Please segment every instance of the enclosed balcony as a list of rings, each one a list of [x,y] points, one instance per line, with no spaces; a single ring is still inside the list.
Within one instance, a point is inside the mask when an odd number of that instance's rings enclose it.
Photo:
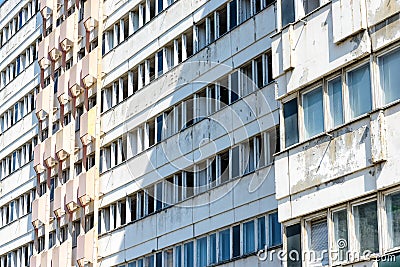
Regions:
[[[32,226],[33,224],[34,228],[38,228],[40,225],[45,223],[46,221],[47,200],[48,196],[49,195],[45,194],[40,197],[36,199],[32,202]]]
[[[51,91],[51,87],[47,86],[38,93],[36,99],[36,115],[39,120],[44,120],[50,113],[51,110],[52,112],[52,106],[51,108],[52,103],[50,95]]]
[[[51,63],[49,57],[49,38],[45,38],[39,43],[38,48],[38,62],[40,66],[42,69],[46,69],[50,64]]]
[[[90,88],[96,81],[97,77],[97,49],[94,49],[82,59],[82,77],[83,83],[86,88]]]
[[[45,170],[44,159],[43,161],[44,147],[44,143],[38,143],[34,148],[34,164],[33,166],[36,172],[39,173],[43,172]]]
[[[68,87],[69,75],[69,71],[65,71],[61,76],[59,76],[58,80],[57,97],[60,104],[63,105],[67,104],[70,99],[70,97]]]
[[[49,262],[51,255],[49,251],[42,251],[40,259],[41,257],[40,267],[51,267],[51,263],[50,265]]]
[[[87,172],[83,173],[80,174],[79,179],[78,197],[81,204],[83,206],[87,205],[89,202],[94,200],[94,185],[96,172],[97,168],[95,167],[90,168]]]
[[[94,229],[92,229],[85,234],[83,235],[79,235],[77,239],[77,261],[79,266],[81,267],[85,266],[85,264],[92,262],[93,262],[93,254],[94,250],[93,249],[95,236],[94,235]]]
[[[40,0],[40,11],[43,17],[47,19],[52,13],[53,9],[54,0]]]
[[[87,31],[92,31],[98,24],[99,16],[98,11],[99,13],[99,1],[93,0],[89,0],[85,2],[84,13],[84,17],[83,22],[84,20],[84,25]]]
[[[54,61],[57,61],[60,57],[62,54],[62,52],[60,48],[59,49],[60,37],[60,28],[58,27],[52,31],[47,38],[49,39],[48,44],[49,42],[49,54],[50,58]]]
[[[54,196],[53,211],[56,217],[59,218],[63,215],[65,214],[65,201],[66,188],[66,184],[64,184],[64,185],[56,187],[54,191]]]
[[[81,61],[79,61],[74,65],[73,65],[69,71],[70,72],[69,76],[69,80],[68,87],[72,96],[76,97],[77,96],[83,91],[83,89],[81,85],[81,75],[82,65]]]
[[[75,30],[74,21],[74,16],[70,16],[64,21],[63,21],[60,27],[60,40],[59,38],[61,49],[66,52],[70,50],[70,49],[73,45],[74,39],[74,28]]]
[[[82,144],[87,145],[93,140],[95,136],[96,116],[96,106],[95,106],[87,112],[81,115],[80,128],[80,137]]]
[[[68,260],[69,244],[71,244],[67,241],[65,241],[59,245],[54,247],[52,250],[52,266],[71,266],[71,264],[68,264]]]
[[[44,160],[47,166],[48,167],[50,168],[54,166],[57,162],[55,150],[55,140],[54,136],[50,136],[52,137],[47,138],[44,143],[45,144],[44,155]]]
[[[32,255],[29,260],[29,266],[32,267],[40,267],[40,254],[36,255]]]
[[[71,123],[65,126],[56,133],[56,153],[59,160],[64,160],[71,154],[73,143],[71,139],[75,138],[74,137],[72,125]]]
[[[70,179],[66,184],[66,192],[65,203],[67,207],[69,212],[73,212],[78,206],[77,192],[78,182],[80,182],[76,179]]]

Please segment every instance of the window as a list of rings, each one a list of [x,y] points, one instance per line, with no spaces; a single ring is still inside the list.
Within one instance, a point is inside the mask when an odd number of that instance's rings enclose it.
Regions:
[[[269,232],[269,247],[277,246],[278,245],[282,244],[282,240],[281,225],[278,220],[278,214],[276,211],[275,213],[269,214],[268,218],[269,222],[269,228],[268,226]]]
[[[300,224],[296,224],[291,226],[286,227],[287,247],[287,251],[289,251],[288,255],[287,256],[287,267],[300,267],[302,266],[301,249],[301,228]]]
[[[393,101],[400,99],[400,75],[398,75],[400,67],[400,49],[390,53],[379,58],[378,59],[380,80],[380,84],[384,94],[384,104],[387,104]]]
[[[328,233],[327,220],[325,219],[319,221],[311,222],[310,229],[311,233],[310,234],[310,251],[315,252],[314,257],[309,259],[315,263],[324,266],[329,264],[328,251]]]
[[[367,64],[359,68],[348,72],[347,75],[347,80],[349,95],[350,115],[351,119],[357,117],[371,110],[372,106],[371,90],[370,73],[369,65]]]
[[[194,253],[193,242],[189,242],[189,243],[184,244],[184,267],[194,267]]]
[[[340,77],[339,77],[328,82],[328,89],[327,87],[328,93],[329,109],[330,127],[332,128],[344,123],[343,119],[342,90],[342,82]]]
[[[389,246],[390,248],[399,247],[400,245],[400,220],[397,219],[400,218],[400,193],[397,193],[393,194],[387,195],[385,199],[387,220]]]
[[[197,240],[197,267],[206,267],[207,265],[207,237],[204,237]]]
[[[257,223],[258,243],[258,250],[264,249],[266,244],[266,228],[265,217],[261,217],[257,219]]]
[[[181,246],[176,246],[175,249],[175,267],[181,267],[182,265],[182,257]]]
[[[343,261],[346,260],[347,256],[348,246],[349,242],[347,218],[347,211],[345,210],[341,210],[337,211],[332,213],[332,214],[334,242],[334,249],[338,252],[337,256],[332,259],[334,259],[339,261]]]
[[[173,249],[171,248],[164,250],[164,267],[173,267]]]
[[[237,225],[232,228],[232,257],[234,258],[240,256],[240,225]]]
[[[290,23],[294,22],[295,18],[295,14],[294,0],[281,0],[281,7],[282,23],[282,27],[283,27]]]
[[[283,115],[284,119],[285,135],[285,147],[288,147],[294,144],[299,142],[298,127],[298,112],[297,99],[293,99],[283,105]]]
[[[371,202],[359,205],[353,207],[353,212],[355,228],[355,235],[358,242],[359,247],[359,251],[361,254],[368,250],[373,253],[379,252],[378,233],[378,229],[377,206],[376,200]]]
[[[310,92],[303,94],[303,104],[304,118],[305,134],[305,138],[309,138],[324,131],[324,124],[323,101],[323,94],[322,87],[318,87],[320,88],[315,89]]]
[[[219,234],[219,262],[229,260],[230,256],[230,229],[225,229],[227,230],[220,231]]]
[[[255,238],[254,221],[250,221],[243,224],[243,252],[244,254],[248,254],[254,252],[255,250]]]
[[[305,14],[307,14],[318,8],[320,5],[319,1],[321,0],[303,0],[303,3]]]
[[[217,258],[216,254],[217,250],[216,238],[216,234],[214,233],[209,236],[209,252],[210,250],[209,257],[209,263],[211,264],[215,264],[217,262]]]
[[[236,27],[238,22],[237,21],[237,1],[239,0],[234,0],[230,2],[229,3],[229,29],[231,30],[235,27]]]
[[[234,178],[239,176],[240,174],[240,159],[239,155],[240,151],[239,146],[235,146],[237,147],[232,148],[231,153],[231,158],[230,162],[231,170],[231,177]]]

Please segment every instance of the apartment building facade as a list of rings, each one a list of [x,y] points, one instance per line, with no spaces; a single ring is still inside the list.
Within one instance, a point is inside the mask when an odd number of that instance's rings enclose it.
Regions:
[[[396,266],[384,259],[397,259],[399,227],[399,201],[396,159],[397,151],[396,126],[399,94],[396,87],[399,83],[396,72],[399,63],[398,38],[400,3],[387,0],[277,0],[190,1],[186,0],[107,1],[59,0],[16,1],[8,0],[0,6],[0,70],[1,182],[0,215],[1,219],[0,266],[72,266],[165,267],[238,266]]]

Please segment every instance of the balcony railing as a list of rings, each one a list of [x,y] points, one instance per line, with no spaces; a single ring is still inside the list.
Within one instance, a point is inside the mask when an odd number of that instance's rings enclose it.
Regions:
[[[97,167],[92,167],[86,172],[80,174],[79,179],[78,197],[81,204],[83,206],[87,205],[89,202],[94,200],[94,184]]]
[[[48,194],[45,194],[40,197],[36,199],[32,202],[32,224],[34,228],[38,228],[40,225],[45,223],[47,218],[46,214],[47,210],[47,204]]]
[[[99,13],[98,15],[99,9],[99,1],[95,0],[88,0],[87,2],[86,0],[84,11],[84,17],[83,22],[84,20],[84,25],[87,31],[91,31],[98,25],[99,17]]]
[[[56,217],[59,218],[63,215],[65,214],[65,204],[66,188],[66,184],[65,184],[55,188],[54,192],[54,196],[53,211]]]
[[[39,173],[43,172],[45,169],[44,161],[43,159],[44,147],[44,143],[38,143],[34,148],[34,166],[33,166],[36,172]]]
[[[41,90],[40,90],[36,98],[36,113],[37,117],[39,120],[43,120],[49,115],[52,110],[52,103],[50,96],[51,90],[51,86],[48,86]]]
[[[75,27],[74,22],[74,16],[70,16],[64,21],[63,21],[60,27],[60,45],[63,51],[67,52],[68,51],[69,51],[73,44],[74,40],[74,31]]]
[[[82,267],[87,263],[93,262],[93,258],[94,234],[94,229],[92,229],[85,234],[83,235],[79,235],[77,239],[77,261],[79,266]]]
[[[71,138],[75,137],[74,136],[73,128],[71,123],[65,126],[56,133],[56,153],[59,160],[64,160],[70,155],[72,150],[73,150],[72,145],[73,142]]]
[[[97,77],[97,49],[94,49],[82,59],[82,77],[83,83],[86,88],[90,88],[96,81]]]
[[[81,115],[80,128],[80,138],[82,142],[82,144],[86,145],[90,143],[94,138],[95,136],[96,116],[96,106],[94,106],[94,107],[85,113]]]
[[[74,211],[78,206],[77,192],[78,182],[80,182],[76,179],[70,179],[66,184],[66,194],[65,203],[69,211],[70,212]]]

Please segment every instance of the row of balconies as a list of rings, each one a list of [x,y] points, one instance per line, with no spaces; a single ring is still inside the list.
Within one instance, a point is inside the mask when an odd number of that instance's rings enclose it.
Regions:
[[[67,212],[72,212],[80,206],[84,206],[94,200],[94,184],[97,168],[93,167],[86,172],[81,173],[76,179],[71,179],[66,183],[54,189],[53,211],[55,216],[59,218]],[[48,206],[50,202],[49,198],[49,194],[46,193],[32,202],[32,223],[35,228],[51,220],[48,214]]]
[[[54,166],[59,161],[65,160],[70,155],[74,153],[75,148],[74,129],[72,124],[68,124],[59,130],[56,134],[49,137],[43,142],[35,146],[34,151],[34,168],[38,174],[44,170],[45,170],[46,166],[50,168]],[[87,145],[95,138],[96,114],[96,105],[93,108],[81,115],[80,122],[80,138],[83,145]],[[41,112],[49,112],[48,110]]]
[[[84,25],[87,31],[91,31],[97,26],[99,18],[99,1],[95,0],[89,0],[85,2],[83,20]],[[43,17],[43,18],[48,19],[53,13],[53,11],[58,11],[64,3],[64,0],[40,0],[40,11]],[[74,16],[69,16],[72,17]]]
[[[71,242],[65,241],[59,245],[35,255],[32,255],[30,259],[30,267],[40,267],[63,266],[75,266],[72,262],[72,256],[69,251],[72,251]],[[77,237],[77,241],[76,258],[79,266],[83,266],[89,262],[93,262],[93,242],[95,235],[94,228],[86,233]]]

